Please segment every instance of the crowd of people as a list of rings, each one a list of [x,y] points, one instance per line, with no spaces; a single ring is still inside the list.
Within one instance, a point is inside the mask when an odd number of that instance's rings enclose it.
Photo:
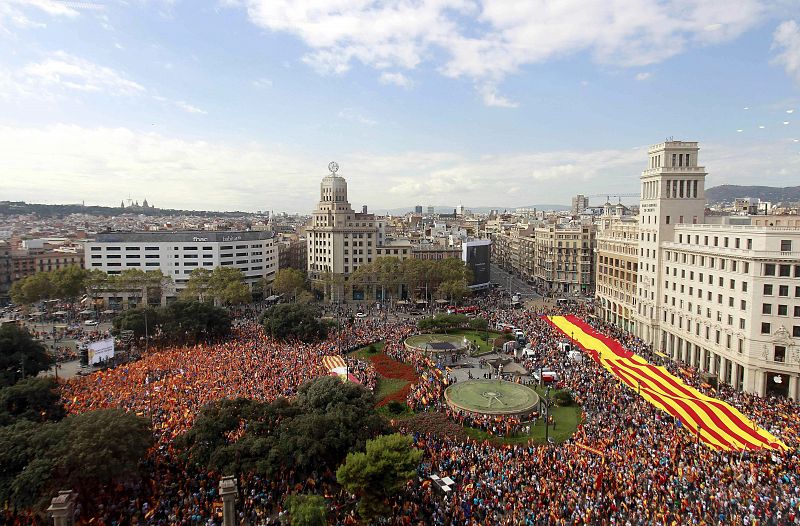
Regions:
[[[414,445],[425,453],[416,480],[410,481],[402,495],[390,503],[392,513],[377,523],[394,525],[505,524],[511,525],[648,524],[728,524],[754,526],[800,523],[800,422],[797,402],[747,395],[722,384],[713,394],[740,409],[791,447],[788,451],[716,453],[697,442],[690,432],[653,407],[590,360],[571,362],[558,347],[559,334],[542,319],[543,310],[507,310],[492,293],[476,301],[491,326],[507,322],[524,330],[534,351],[523,364],[530,371],[543,364],[556,371],[584,412],[576,435],[561,445],[528,444],[511,446],[429,434],[413,434]],[[416,331],[414,320],[360,319],[343,324],[342,332],[315,344],[269,339],[257,323],[257,312],[237,312],[233,335],[225,342],[156,350],[138,361],[63,383],[63,398],[70,414],[117,406],[151,419],[158,442],[144,465],[146,480],[126,486],[104,488],[94,499],[103,506],[81,512],[93,524],[220,525],[218,485],[219,475],[185,465],[175,447],[175,439],[191,426],[202,405],[224,398],[245,397],[264,401],[293,396],[301,383],[326,373],[321,357],[383,341],[386,355],[413,366],[419,377],[406,400],[413,411],[448,411],[442,395],[450,380],[443,366],[428,356],[407,349],[402,342]],[[337,487],[333,473],[322,472],[303,479],[290,472],[271,479],[244,473],[238,481],[245,497],[237,506],[240,524],[286,524],[284,496],[297,492],[326,495],[335,525],[357,524],[352,497]],[[477,419],[451,412],[452,418],[468,425],[492,429],[500,436],[525,422]],[[634,337],[594,320],[594,325],[644,357],[653,356],[649,347]],[[350,371],[368,388],[374,388],[378,377],[370,363],[348,358]],[[671,371],[702,390],[700,376],[685,364],[667,364]],[[431,474],[454,479],[453,491],[445,494],[429,481]],[[567,310],[588,320],[588,308],[581,304]],[[547,308],[547,314],[566,313],[567,308]]]

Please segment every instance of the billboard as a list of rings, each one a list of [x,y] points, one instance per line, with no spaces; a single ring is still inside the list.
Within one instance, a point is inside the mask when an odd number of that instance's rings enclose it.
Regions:
[[[490,262],[491,240],[475,240],[462,243],[462,259],[472,271],[473,275],[473,280],[469,287],[473,289],[488,287],[490,283]]]
[[[90,343],[87,345],[88,353],[88,365],[94,365],[102,361],[106,361],[114,356],[114,338],[108,338],[106,339]]]

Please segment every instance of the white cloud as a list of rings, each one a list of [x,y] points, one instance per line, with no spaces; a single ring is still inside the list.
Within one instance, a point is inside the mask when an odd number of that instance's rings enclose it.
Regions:
[[[479,91],[482,96],[485,105],[492,107],[512,108],[516,108],[518,104],[503,96],[498,94],[496,86],[491,84],[487,84],[479,87]]]
[[[253,87],[257,88],[258,89],[265,89],[270,88],[274,85],[273,84],[272,80],[265,78],[261,78],[254,80],[252,83]]]
[[[800,27],[795,20],[788,20],[779,25],[774,34],[772,48],[779,51],[778,55],[773,59],[775,63],[781,65],[789,76],[793,78],[796,82],[800,83]]]
[[[642,66],[655,63],[680,53],[691,46],[713,44],[733,39],[760,22],[764,9],[759,0],[739,0],[733,10],[728,0],[618,0],[614,1],[556,0],[439,0],[388,2],[381,0],[242,0],[235,5],[244,5],[252,22],[268,30],[293,34],[310,48],[302,60],[320,72],[342,74],[356,62],[379,69],[412,70],[423,62],[445,57],[437,64],[444,75],[472,80],[487,103],[508,107],[509,101],[497,96],[486,96],[486,84],[497,85],[508,75],[527,65],[544,62],[583,52],[589,52],[597,62],[626,66]]]
[[[396,72],[382,72],[378,80],[383,84],[391,84],[399,86],[405,88],[409,88],[413,87],[413,81],[402,73]]]
[[[320,181],[330,160],[255,142],[238,144],[182,138],[122,128],[87,128],[69,125],[57,125],[44,128],[0,127],[0,178],[5,198],[32,201],[85,202],[114,205],[131,190],[146,188],[158,206],[199,209],[242,210],[274,209],[309,212],[318,200]],[[638,192],[640,172],[647,166],[646,146],[593,150],[575,149],[502,155],[465,154],[442,151],[410,151],[389,155],[369,151],[344,153],[336,158],[341,167],[340,172],[348,180],[350,202],[358,209],[363,203],[375,210],[428,203],[438,205],[463,203],[468,206],[516,207],[540,203],[568,204],[574,193],[594,194]],[[795,183],[800,164],[795,142],[779,141],[747,144],[702,144],[700,161],[709,171],[707,187],[722,184],[761,184],[786,187]]]
[[[195,114],[207,114],[207,111],[201,109],[185,101],[176,101],[175,104],[184,111],[188,113]]]
[[[0,5],[0,35],[13,33],[12,28],[25,29],[46,27],[46,23],[32,19],[29,17],[43,14],[53,16],[75,17],[79,14],[77,10],[63,2],[51,0],[1,0]]]
[[[62,51],[58,51],[41,61],[24,66],[15,76],[16,83],[23,84],[22,89],[38,88],[87,92],[103,92],[115,95],[131,96],[143,93],[146,89],[141,85],[128,79],[122,74],[112,69],[69,54]]]
[[[352,108],[344,108],[338,113],[338,117],[342,119],[350,121],[365,125],[370,126],[377,124],[378,122],[365,116]]]
[[[639,81],[643,81],[648,79],[653,75],[649,72],[641,72],[635,75],[635,80]]]
[[[113,205],[130,191],[147,187],[147,197],[157,205],[186,208],[227,210],[240,209],[254,210],[267,208],[307,210],[317,197],[319,181],[324,174],[326,161],[322,159],[312,163],[301,161],[301,156],[284,153],[273,147],[256,144],[236,146],[199,140],[186,140],[155,133],[140,132],[124,128],[87,128],[70,125],[56,125],[40,129],[0,127],[0,174],[4,195],[35,202],[47,201],[101,203]]]

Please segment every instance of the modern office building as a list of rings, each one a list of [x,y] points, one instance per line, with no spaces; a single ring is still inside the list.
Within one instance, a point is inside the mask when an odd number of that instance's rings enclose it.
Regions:
[[[467,287],[472,290],[478,290],[489,287],[491,282],[490,255],[491,257],[491,240],[487,239],[478,239],[480,240],[465,241],[462,245],[462,260],[472,272],[473,276],[472,282]]]
[[[85,269],[97,269],[113,275],[127,269],[137,269],[145,271],[159,270],[173,281],[177,292],[185,287],[193,270],[200,268],[212,270],[216,267],[230,267],[242,271],[246,282],[251,288],[262,279],[273,280],[278,267],[278,258],[272,232],[264,231],[188,231],[170,232],[111,232],[98,234],[95,240],[88,242],[85,249]]]

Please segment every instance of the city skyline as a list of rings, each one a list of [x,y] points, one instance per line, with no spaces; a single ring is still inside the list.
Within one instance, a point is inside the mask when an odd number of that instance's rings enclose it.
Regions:
[[[637,192],[648,146],[669,137],[700,142],[700,155],[709,172],[708,185],[733,184],[793,185],[800,167],[800,133],[794,120],[800,111],[800,32],[789,3],[744,1],[731,11],[724,2],[632,2],[576,7],[567,2],[548,3],[548,10],[526,3],[450,1],[391,4],[341,1],[324,8],[289,1],[160,2],[114,3],[11,0],[0,8],[0,111],[3,199],[33,202],[90,202],[114,207],[128,194],[143,195],[162,208],[311,212],[328,161],[336,159],[350,185],[352,204],[376,210],[442,203],[470,206],[527,206],[534,203],[565,203],[574,195]]]

